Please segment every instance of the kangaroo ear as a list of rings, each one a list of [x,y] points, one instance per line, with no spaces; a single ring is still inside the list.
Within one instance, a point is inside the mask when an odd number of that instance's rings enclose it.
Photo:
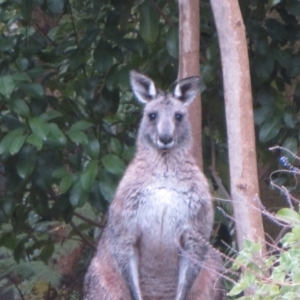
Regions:
[[[143,103],[146,103],[150,101],[155,98],[157,94],[157,90],[154,83],[151,79],[144,75],[136,71],[131,71],[130,74],[130,80],[132,88],[133,91],[138,100]]]
[[[200,78],[197,76],[192,76],[194,77],[189,77],[178,81],[175,87],[173,92],[173,96],[187,105],[189,105],[194,99],[198,93],[200,89]]]

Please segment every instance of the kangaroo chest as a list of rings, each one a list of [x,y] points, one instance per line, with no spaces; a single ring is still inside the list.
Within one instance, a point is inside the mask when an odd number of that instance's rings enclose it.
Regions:
[[[140,238],[139,241],[139,275],[142,292],[145,299],[175,299],[179,268],[179,262],[181,242],[181,237],[186,228],[188,227],[190,194],[187,187],[183,184],[176,181],[166,181],[162,180],[146,186],[140,196],[137,218],[137,224]]]
[[[190,202],[188,188],[176,181],[168,180],[170,181],[162,181],[153,183],[146,186],[139,200],[139,205],[137,219],[137,223],[142,235],[142,240],[146,236],[150,243],[151,241],[163,244],[169,244],[177,239],[186,226],[188,221],[189,213],[189,200]]]

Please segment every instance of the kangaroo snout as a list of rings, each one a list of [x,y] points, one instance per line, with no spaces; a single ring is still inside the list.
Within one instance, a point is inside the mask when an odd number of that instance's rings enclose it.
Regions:
[[[167,149],[171,148],[174,144],[174,141],[173,136],[166,134],[162,134],[164,135],[160,135],[158,139],[158,144],[159,148],[163,149]]]

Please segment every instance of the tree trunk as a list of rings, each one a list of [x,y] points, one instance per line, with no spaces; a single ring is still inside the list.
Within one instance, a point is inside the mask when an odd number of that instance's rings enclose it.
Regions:
[[[199,63],[200,51],[200,25],[199,4],[199,0],[178,0],[179,8],[179,64],[178,79],[180,79],[191,76],[199,76],[200,67]],[[189,114],[192,128],[193,150],[193,155],[201,168],[201,170],[203,165],[202,156],[202,146],[201,113],[201,105],[200,94],[189,107]]]
[[[259,204],[259,190],[257,172],[256,154],[254,128],[251,87],[247,44],[245,32],[245,28],[238,3],[238,0],[211,0],[213,12],[218,34],[221,54],[223,78],[226,114],[230,169],[231,193],[233,203],[239,249],[243,249],[243,243],[245,238],[255,241],[261,240],[264,248],[264,233]]]

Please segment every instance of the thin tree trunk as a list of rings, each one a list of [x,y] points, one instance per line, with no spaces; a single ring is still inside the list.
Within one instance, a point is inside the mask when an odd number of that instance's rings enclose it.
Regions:
[[[255,241],[261,240],[264,246],[264,232],[259,204],[259,188],[258,184],[254,126],[251,88],[248,55],[247,44],[245,33],[245,28],[239,7],[238,0],[211,0],[213,12],[218,34],[221,54],[225,102],[230,168],[231,194],[233,200],[234,214],[236,222],[237,236],[239,248],[243,249],[243,243],[245,238]]]
[[[200,27],[199,4],[199,0],[178,0],[179,8],[179,64],[178,79],[191,76],[199,76],[200,67],[199,63],[200,49]],[[201,103],[200,96],[189,106],[189,114],[192,128],[193,148],[193,155],[201,168],[203,167],[202,156],[202,140],[201,117]]]

